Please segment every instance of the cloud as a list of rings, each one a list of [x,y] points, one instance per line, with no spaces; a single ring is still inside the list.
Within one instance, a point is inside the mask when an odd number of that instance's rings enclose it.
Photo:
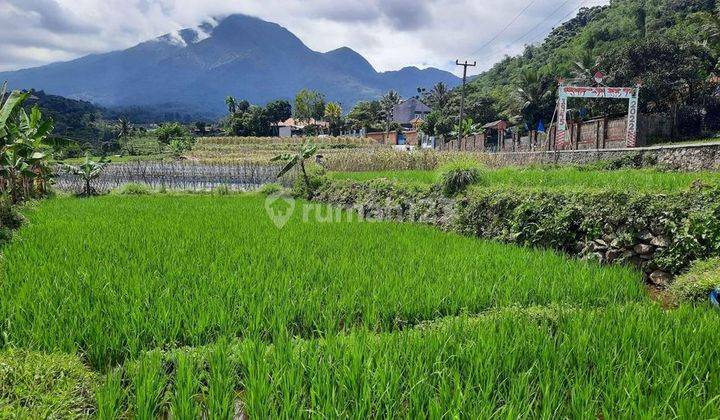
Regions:
[[[479,60],[478,70],[486,69],[504,56],[520,53],[525,44],[539,41],[565,16],[570,17],[581,4],[588,6],[604,3],[608,0],[546,0],[533,2],[525,0],[347,0],[340,2],[333,0],[24,0],[0,0],[0,46],[0,71],[20,68],[125,48],[181,28],[196,26],[210,17],[238,13],[245,13],[278,23],[292,31],[310,47],[319,51],[327,51],[343,46],[351,47],[363,55],[379,70],[393,70],[408,66],[432,66],[455,71],[455,58]],[[530,4],[522,15],[517,14]],[[507,24],[517,16],[517,22]]]

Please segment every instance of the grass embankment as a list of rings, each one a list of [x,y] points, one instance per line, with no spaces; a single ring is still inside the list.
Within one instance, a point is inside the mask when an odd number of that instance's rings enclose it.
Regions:
[[[645,299],[639,274],[623,267],[605,267],[567,259],[553,253],[484,242],[409,224],[345,222],[339,223],[303,222],[300,207],[282,231],[267,217],[263,198],[254,196],[155,196],[133,197],[110,196],[96,199],[53,199],[42,203],[29,214],[29,223],[5,250],[0,297],[0,334],[4,345],[50,353],[77,354],[103,376],[95,381],[69,363],[73,376],[68,384],[36,389],[27,380],[30,370],[14,368],[18,375],[5,377],[0,402],[16,408],[50,393],[62,400],[61,409],[32,412],[58,416],[85,410],[88,404],[105,418],[125,415],[150,418],[170,412],[177,418],[228,418],[239,411],[253,417],[507,417],[713,417],[720,394],[720,337],[717,333],[718,314],[703,307],[666,312]],[[94,397],[83,393],[89,384],[97,384]],[[20,397],[26,388],[33,391],[33,398]],[[19,363],[9,354],[8,366]]]
[[[625,191],[669,192],[687,189],[696,181],[712,185],[720,185],[720,174],[716,172],[684,173],[659,171],[650,169],[632,169],[608,171],[591,170],[573,167],[543,168],[508,168],[488,170],[482,174],[481,186],[514,187],[544,189],[607,189]],[[365,181],[382,178],[407,183],[428,185],[438,181],[438,171],[414,171],[347,172],[332,172],[328,175],[333,179],[345,179],[359,181]]]

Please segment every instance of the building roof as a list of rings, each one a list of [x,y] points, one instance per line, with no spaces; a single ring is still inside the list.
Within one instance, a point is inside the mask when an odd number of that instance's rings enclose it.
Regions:
[[[484,129],[488,129],[503,130],[507,128],[507,124],[508,123],[503,120],[499,120],[484,125],[482,128]]]
[[[290,127],[294,129],[302,129],[310,125],[310,126],[315,125],[323,127],[329,126],[328,122],[322,121],[318,121],[311,119],[308,121],[301,121],[294,118],[290,118],[280,123],[279,122],[278,127]]]
[[[417,98],[411,98],[397,105],[393,109],[393,121],[402,124],[411,124],[413,119],[414,119],[420,115],[425,115],[430,113],[431,109]]]

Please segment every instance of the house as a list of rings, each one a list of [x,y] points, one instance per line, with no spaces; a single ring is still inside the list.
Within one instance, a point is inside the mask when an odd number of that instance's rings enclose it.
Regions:
[[[429,107],[416,98],[411,98],[397,105],[393,109],[393,122],[395,122],[406,128],[412,128],[414,121],[420,120],[424,120],[431,111]]]
[[[329,129],[329,123],[322,121],[315,121],[313,118],[308,121],[302,121],[290,118],[285,121],[278,123],[278,133],[279,137],[286,138],[297,136],[301,136],[305,134],[304,131],[307,126],[316,126],[323,130]]]

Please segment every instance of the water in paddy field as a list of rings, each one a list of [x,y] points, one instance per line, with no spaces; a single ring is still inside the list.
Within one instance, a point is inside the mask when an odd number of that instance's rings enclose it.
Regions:
[[[292,182],[291,178],[278,181],[276,176],[281,168],[277,166],[244,164],[240,165],[214,165],[195,163],[136,162],[123,164],[112,164],[107,166],[99,177],[92,181],[92,186],[98,191],[103,192],[117,188],[129,183],[136,183],[145,184],[153,188],[179,189],[186,190],[210,190],[220,186],[224,186],[234,190],[251,190],[266,184],[280,182],[288,187]],[[83,181],[79,177],[58,169],[55,178],[55,186],[58,190],[77,192],[83,190]]]

